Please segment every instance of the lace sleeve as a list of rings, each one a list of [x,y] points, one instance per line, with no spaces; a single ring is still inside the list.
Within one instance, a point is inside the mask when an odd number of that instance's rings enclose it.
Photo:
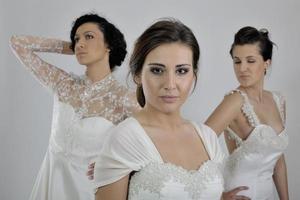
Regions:
[[[62,53],[63,47],[63,41],[55,39],[48,39],[39,37],[31,36],[12,36],[10,40],[10,45],[12,49],[15,54],[23,64],[38,80],[42,85],[50,89],[55,92],[59,84],[64,81],[72,79],[70,75],[64,71],[46,62],[39,57],[35,52],[45,52]]]
[[[124,114],[126,117],[130,117],[131,116],[135,113],[138,112],[141,108],[138,103],[137,100],[135,92],[129,91],[127,93],[122,100],[124,110]]]

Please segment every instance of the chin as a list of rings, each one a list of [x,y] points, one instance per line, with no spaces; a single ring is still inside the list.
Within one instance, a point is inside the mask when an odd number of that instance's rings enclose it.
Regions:
[[[87,62],[83,60],[77,60],[80,65],[88,65],[88,62]]]
[[[162,113],[163,112],[165,114],[170,114],[178,112],[178,108],[174,106],[165,106],[165,107],[160,109]]]

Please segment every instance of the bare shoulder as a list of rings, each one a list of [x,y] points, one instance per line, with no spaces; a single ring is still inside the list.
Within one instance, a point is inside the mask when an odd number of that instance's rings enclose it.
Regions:
[[[230,107],[235,107],[239,108],[243,105],[244,101],[244,98],[241,92],[237,91],[231,91],[231,92],[225,95],[223,100],[221,104],[223,104]]]
[[[217,135],[221,134],[224,130],[241,112],[241,108],[244,102],[244,97],[241,92],[237,91],[233,91],[235,92],[231,92],[225,96],[223,100],[208,118],[205,123],[207,125],[214,130],[217,134]]]

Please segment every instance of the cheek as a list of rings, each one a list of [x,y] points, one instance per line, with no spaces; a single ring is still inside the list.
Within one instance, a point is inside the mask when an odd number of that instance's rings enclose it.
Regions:
[[[142,80],[143,89],[146,97],[147,96],[151,98],[151,96],[155,96],[155,92],[156,94],[158,90],[158,81],[154,81],[156,80],[152,78],[146,78],[146,80],[145,78],[143,82]]]
[[[181,89],[181,92],[185,94],[186,95],[188,95],[189,94],[191,90],[194,85],[194,81],[195,81],[194,77],[188,77],[190,78],[181,80],[179,84],[178,84]]]
[[[255,71],[256,74],[259,75],[264,74],[264,70],[263,66],[256,66]]]

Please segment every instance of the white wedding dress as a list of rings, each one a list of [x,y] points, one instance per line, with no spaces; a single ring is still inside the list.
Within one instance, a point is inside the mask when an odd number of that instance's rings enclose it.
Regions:
[[[237,194],[242,194],[256,200],[274,200],[275,198],[273,191],[274,190],[272,177],[275,165],[281,155],[282,155],[288,144],[288,136],[284,129],[281,133],[276,133],[273,128],[265,124],[261,124],[245,92],[237,90],[243,97],[244,99],[244,103],[242,107],[242,110],[253,129],[247,139],[243,140],[229,128],[227,130],[230,137],[235,140],[237,147],[230,155],[225,165],[224,175],[225,183],[225,189],[227,191],[239,186],[249,186],[248,190],[243,191]],[[280,113],[283,125],[285,121],[284,116],[284,101],[283,96],[278,93],[274,92],[272,94],[275,102]]]
[[[62,41],[53,39],[48,39],[30,36],[13,36],[11,40],[11,45],[14,52],[27,69],[29,69],[39,82],[49,89],[54,93],[54,105],[52,126],[49,145],[30,197],[31,200],[94,200],[94,194],[92,184],[86,175],[89,163],[93,162],[99,153],[108,130],[131,114],[138,106],[135,99],[135,94],[130,92],[110,75],[98,82],[93,83],[86,77],[78,77],[69,74],[58,68],[43,61],[35,52],[53,52],[60,53],[63,47]]]
[[[143,128],[135,118],[130,117],[121,123],[116,127],[112,129],[100,155],[95,164],[95,174],[94,179],[96,188],[115,182],[119,180],[126,175],[131,174],[129,188],[128,200],[220,200],[223,190],[223,177],[221,171],[222,164],[224,157],[219,144],[217,136],[210,128],[205,125],[198,126],[193,124],[203,142],[206,149],[209,155],[210,159],[201,165],[199,169],[195,170],[187,170],[179,166],[169,163],[164,162],[154,144]]]

